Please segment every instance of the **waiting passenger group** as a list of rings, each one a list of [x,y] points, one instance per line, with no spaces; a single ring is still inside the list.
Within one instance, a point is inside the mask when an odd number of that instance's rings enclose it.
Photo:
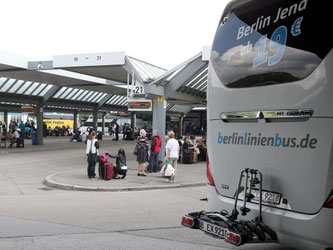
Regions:
[[[162,139],[158,131],[154,130],[150,141],[148,138],[146,131],[141,129],[135,143],[134,154],[136,155],[137,167],[137,176],[146,177],[148,173],[154,173],[159,172],[161,168],[166,162],[172,166],[175,170],[173,175],[167,178],[168,182],[174,183],[176,175],[178,162],[183,158],[183,163],[191,164],[200,161],[204,161],[206,157],[206,145],[205,138],[202,138],[195,143],[195,136],[185,137],[184,142],[182,137],[175,138],[175,134],[172,130],[167,133],[169,139],[167,141],[165,148],[165,153],[164,162],[159,161],[159,156],[162,145]],[[100,158],[99,153],[99,141],[95,131],[91,131],[86,144],[86,150],[88,166],[87,169],[88,178],[93,180],[96,178],[95,167]],[[113,155],[107,152],[105,154],[110,157],[116,159],[116,166],[114,166],[114,176],[116,179],[125,178],[127,173],[128,167],[126,161],[126,155],[125,150],[120,148],[117,155]]]

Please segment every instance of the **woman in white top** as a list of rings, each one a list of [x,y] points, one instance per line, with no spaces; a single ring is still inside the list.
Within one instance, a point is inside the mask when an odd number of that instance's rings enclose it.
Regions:
[[[176,174],[177,168],[177,163],[180,149],[178,141],[175,139],[174,138],[175,134],[173,131],[169,131],[168,134],[169,140],[167,141],[166,148],[166,158],[174,168],[176,170],[175,172]],[[174,183],[175,181],[175,174],[170,177],[170,181]]]
[[[88,164],[87,173],[88,171],[88,177],[91,179],[95,178],[96,174],[95,171],[96,159],[98,154],[99,154],[98,150],[99,146],[98,140],[96,138],[96,132],[94,131],[92,131],[88,140],[87,143],[86,151]]]

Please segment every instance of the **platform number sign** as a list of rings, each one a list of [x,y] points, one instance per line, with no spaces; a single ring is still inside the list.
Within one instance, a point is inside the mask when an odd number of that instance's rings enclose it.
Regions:
[[[134,89],[134,93],[137,94],[143,94],[143,87],[141,86],[135,86]]]

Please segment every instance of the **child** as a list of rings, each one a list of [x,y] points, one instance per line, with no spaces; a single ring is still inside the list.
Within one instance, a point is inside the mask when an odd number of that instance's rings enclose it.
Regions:
[[[124,149],[120,148],[118,152],[118,155],[111,155],[106,152],[104,153],[108,156],[112,158],[116,158],[116,165],[114,168],[114,172],[116,175],[115,179],[120,179],[119,175],[123,176],[120,178],[123,179],[126,177],[128,167],[127,166],[126,162],[126,158]]]

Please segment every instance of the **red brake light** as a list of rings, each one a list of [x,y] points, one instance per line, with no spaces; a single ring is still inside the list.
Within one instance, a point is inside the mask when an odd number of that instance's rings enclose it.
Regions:
[[[227,234],[227,238],[225,240],[230,243],[234,245],[239,246],[242,244],[242,239],[240,235],[236,233],[232,232],[229,231]]]
[[[187,218],[187,226],[192,227],[194,222],[192,218]]]
[[[232,242],[233,242],[234,235],[232,234],[234,233],[230,233],[229,236],[229,241]]]
[[[186,227],[194,228],[195,226],[195,219],[187,216],[183,216],[182,219],[182,220],[181,224]]]
[[[212,174],[211,168],[208,156],[208,153],[206,157],[207,171],[207,176],[208,184],[212,186],[215,186],[214,180]]]
[[[325,205],[325,207],[333,208],[333,195],[331,195],[330,199],[328,201]]]

